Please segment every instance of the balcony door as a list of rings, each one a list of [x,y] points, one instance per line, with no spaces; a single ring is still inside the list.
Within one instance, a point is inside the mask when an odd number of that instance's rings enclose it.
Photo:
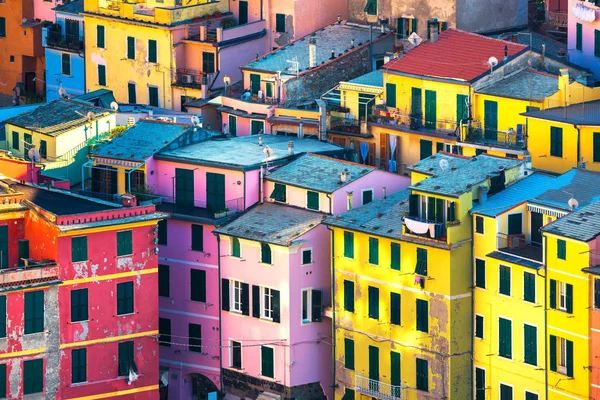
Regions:
[[[496,141],[498,136],[498,105],[496,101],[484,100],[484,133],[485,139]]]
[[[242,25],[248,23],[248,2],[246,1],[240,1],[239,4],[239,25]]]
[[[207,208],[209,212],[218,212],[225,209],[225,175],[212,173],[207,173],[206,178],[206,196]]]
[[[4,269],[8,268],[8,226],[0,226],[0,269]]]
[[[531,241],[533,245],[541,246],[542,242],[542,235],[540,231],[543,225],[543,214],[535,212],[531,212]]]
[[[189,209],[194,207],[194,174],[193,170],[183,169],[177,168],[175,178],[176,182],[175,183],[176,188],[175,192],[175,203],[177,209]]]

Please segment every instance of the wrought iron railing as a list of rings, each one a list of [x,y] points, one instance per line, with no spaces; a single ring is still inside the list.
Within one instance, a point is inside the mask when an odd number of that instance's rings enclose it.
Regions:
[[[389,384],[358,375],[355,375],[355,391],[363,395],[385,400],[397,400],[401,399],[401,386],[397,386]]]
[[[503,252],[522,258],[538,261],[542,261],[543,257],[543,248],[542,244],[529,240],[527,240],[525,234],[512,234],[510,235],[502,233],[497,233],[497,249]]]

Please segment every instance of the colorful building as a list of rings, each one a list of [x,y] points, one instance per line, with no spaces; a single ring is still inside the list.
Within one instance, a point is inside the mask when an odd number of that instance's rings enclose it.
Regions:
[[[568,53],[569,61],[577,65],[579,65],[589,70],[597,77],[600,75],[600,64],[597,59],[598,53],[596,41],[599,40],[594,32],[600,28],[600,21],[598,13],[600,9],[598,5],[594,2],[578,0],[569,0],[567,9],[568,15],[568,25],[567,29],[568,35]]]
[[[158,394],[158,366],[157,357],[158,303],[146,300],[155,298],[158,285],[157,255],[155,246],[156,224],[163,216],[155,211],[154,206],[128,207],[96,201],[62,191],[23,184],[4,178],[0,184],[0,247],[3,287],[0,299],[2,318],[0,333],[5,343],[0,362],[0,394],[10,399],[34,398],[78,399],[104,397],[135,399],[156,399]],[[102,242],[104,246],[92,246]]]

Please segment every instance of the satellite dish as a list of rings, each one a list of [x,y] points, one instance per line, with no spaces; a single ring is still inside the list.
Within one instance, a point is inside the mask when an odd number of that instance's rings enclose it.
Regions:
[[[263,152],[268,159],[274,155],[274,151],[275,150],[271,149],[268,145],[263,148]]]
[[[422,43],[423,39],[415,32],[414,32],[409,36],[408,40],[412,45],[417,46]]]
[[[60,96],[64,98],[67,97],[68,93],[67,92],[64,88],[60,87],[62,88],[59,88],[58,93]]]
[[[445,172],[446,171],[448,170],[450,166],[448,161],[445,159],[441,159],[439,163],[440,169]]]
[[[575,210],[579,205],[579,202],[573,197],[569,199],[568,204],[570,206],[571,210]]]
[[[498,60],[497,58],[492,56],[488,60],[488,64],[490,65],[491,69],[492,71],[494,67],[498,65]]]
[[[41,157],[39,152],[35,147],[31,147],[28,152],[28,156],[31,161],[36,163],[40,161],[41,159]]]
[[[86,116],[88,120],[92,120],[96,118],[96,114],[90,111],[90,112],[87,113]]]
[[[192,124],[195,125],[199,125],[200,121],[198,117],[196,116],[192,116],[191,119]]]
[[[110,107],[114,112],[118,111],[119,106],[117,102],[114,101],[110,103]]]

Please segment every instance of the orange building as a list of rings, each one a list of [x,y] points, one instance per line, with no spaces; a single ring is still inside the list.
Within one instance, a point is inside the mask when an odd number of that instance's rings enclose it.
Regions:
[[[0,94],[12,95],[15,93],[15,88],[19,87],[18,94],[21,96],[35,94],[43,91],[43,81],[33,79],[37,78],[44,80],[44,72],[45,64],[41,33],[42,25],[34,20],[34,5],[32,0],[13,0],[5,2],[0,2]]]

